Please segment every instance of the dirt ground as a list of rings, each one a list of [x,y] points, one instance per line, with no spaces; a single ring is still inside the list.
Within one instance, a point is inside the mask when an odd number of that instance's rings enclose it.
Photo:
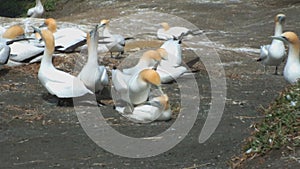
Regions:
[[[277,1],[218,1],[221,3],[199,3],[203,1],[189,0],[183,3],[179,0],[171,1],[123,1],[70,1],[62,0],[57,3],[57,9],[51,12],[47,12],[44,17],[53,17],[61,21],[84,24],[96,23],[105,18],[115,19],[142,10],[152,10],[171,14],[182,17],[205,31],[207,37],[216,44],[216,49],[221,59],[226,73],[227,93],[225,109],[221,121],[213,135],[203,145],[198,142],[199,133],[205,121],[210,106],[211,96],[209,78],[204,66],[200,61],[193,68],[198,85],[200,97],[200,110],[195,123],[188,135],[177,145],[169,151],[154,157],[135,159],[118,156],[106,151],[94,143],[83,130],[72,106],[57,106],[57,98],[50,96],[37,79],[38,64],[14,68],[4,67],[0,72],[0,142],[1,168],[119,168],[217,168],[229,168],[231,159],[244,151],[242,147],[245,140],[252,132],[251,124],[263,118],[258,109],[266,106],[288,85],[281,75],[273,75],[274,68],[268,68],[267,74],[263,72],[263,66],[255,61],[259,56],[258,50],[260,45],[269,43],[273,30],[273,18],[278,12],[287,14],[286,30],[293,30],[299,33],[300,23],[298,16],[299,5],[296,0],[287,2]],[[152,136],[162,132],[170,127],[176,119],[176,110],[172,120],[165,122],[156,122],[149,124],[136,124],[127,120],[114,111],[108,88],[100,98],[105,105],[101,107],[101,111],[109,124],[118,131],[126,135],[135,137]],[[241,168],[300,168],[299,162],[291,157],[300,154],[298,149],[292,152],[284,148],[274,151],[264,156],[256,158],[245,163]],[[178,105],[180,100],[176,97],[176,84],[168,84],[163,86],[167,93],[171,95],[173,105]],[[66,68],[64,58],[55,58],[56,65]],[[119,60],[107,59],[104,64],[111,66],[120,62]],[[67,55],[70,63],[79,53]],[[189,53],[183,52],[185,62]],[[283,64],[278,70],[283,70]]]

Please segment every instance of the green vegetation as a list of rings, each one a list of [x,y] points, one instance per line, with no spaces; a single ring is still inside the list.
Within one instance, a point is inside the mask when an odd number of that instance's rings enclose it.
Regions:
[[[7,1],[3,1],[1,4],[0,9],[0,16],[13,17],[26,16],[27,10],[32,6],[34,6],[35,2],[36,1],[28,0],[21,0],[23,1],[17,0],[11,0]]]
[[[246,146],[244,148],[246,156],[262,155],[269,151],[273,149],[278,149],[284,146],[288,145],[293,147],[300,146],[300,82],[296,85],[290,86],[283,91],[280,95],[268,108],[263,110],[265,117],[261,122],[254,125],[255,130],[252,135],[247,142]]]
[[[8,1],[3,1],[0,7],[0,16],[9,17],[26,17],[27,15],[27,10],[32,7],[34,7],[36,2],[35,0],[21,0],[23,1],[17,0],[6,0]],[[44,7],[45,11],[53,11],[56,9],[56,5],[59,0],[41,0],[42,3]]]
[[[43,0],[45,1],[42,0],[42,2],[44,6],[45,11],[54,11],[55,9],[57,0]]]

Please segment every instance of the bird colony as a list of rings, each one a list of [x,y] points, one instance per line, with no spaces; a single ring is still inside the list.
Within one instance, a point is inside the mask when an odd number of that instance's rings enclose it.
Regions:
[[[114,107],[120,114],[138,122],[151,122],[157,120],[166,121],[172,119],[172,109],[170,104],[168,95],[162,88],[162,84],[167,83],[176,83],[176,79],[189,73],[188,68],[182,65],[182,43],[187,36],[196,36],[204,32],[200,30],[192,30],[182,27],[170,27],[167,22],[162,21],[161,26],[156,32],[157,38],[162,41],[162,45],[158,48],[154,48],[143,52],[139,57],[138,63],[132,67],[125,68],[121,70],[116,68],[116,64],[112,70],[102,64],[98,57],[106,53],[110,53],[110,57],[117,59],[121,57],[125,52],[124,48],[128,40],[134,41],[134,37],[129,38],[125,38],[121,35],[115,34],[109,28],[111,20],[103,19],[88,32],[82,31],[81,29],[72,27],[59,29],[59,26],[54,18],[45,18],[38,28],[28,22],[24,25],[18,24],[8,27],[4,27],[0,26],[0,35],[1,39],[0,48],[0,65],[10,66],[15,65],[21,66],[25,64],[40,62],[40,66],[38,72],[38,78],[46,91],[59,99],[72,98],[95,94],[100,95],[105,86],[111,86],[111,95],[115,105]],[[286,60],[283,72],[283,76],[288,82],[292,84],[296,83],[300,76],[300,62],[299,58],[300,42],[297,35],[292,32],[282,32],[286,18],[285,14],[279,14],[275,16],[275,29],[274,36],[271,37],[271,44],[261,46],[260,56],[258,60],[265,66],[275,66],[275,74],[278,74],[278,66]],[[87,49],[87,60],[78,74],[79,75],[73,75],[56,68],[53,64],[53,57],[55,52],[71,53],[79,50]],[[44,10],[41,0],[36,0],[36,6],[28,10],[28,17],[42,17]],[[285,44],[289,45],[286,53]]]

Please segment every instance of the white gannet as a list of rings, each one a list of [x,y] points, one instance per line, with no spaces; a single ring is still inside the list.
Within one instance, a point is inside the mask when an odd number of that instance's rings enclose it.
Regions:
[[[150,91],[150,89],[152,85],[160,89],[161,82],[159,74],[155,71],[157,70],[149,69],[144,69],[139,72],[133,75],[131,79],[128,82],[129,97],[130,101],[133,105],[137,105],[142,103],[146,101],[148,99]]]
[[[41,17],[44,12],[44,8],[40,0],[36,0],[36,4],[35,7],[33,7],[29,9],[28,8],[27,15],[28,16],[33,18],[37,18]]]
[[[7,63],[9,59],[10,53],[10,47],[4,43],[1,43],[0,41],[0,65],[3,65]]]
[[[45,43],[45,48],[43,56],[40,67],[38,73],[38,78],[44,87],[47,89],[50,94],[55,95],[59,98],[69,98],[82,96],[89,93],[92,94],[93,92],[86,88],[83,82],[77,77],[75,77],[65,72],[59,70],[54,67],[52,63],[52,56],[54,52],[55,45],[54,38],[53,34],[48,30],[42,30],[42,31],[36,28],[33,29],[38,32],[39,32],[41,36]]]
[[[293,84],[297,82],[300,77],[300,55],[299,57],[300,51],[300,42],[298,36],[293,32],[286,32],[279,36],[274,36],[271,38],[278,40],[280,40],[287,43],[289,48],[287,60],[283,73],[284,77],[289,83]]]
[[[162,45],[163,46],[155,51],[158,51],[163,58],[167,58],[168,59],[161,60],[157,67],[157,71],[159,74],[161,79],[161,83],[169,83],[175,80],[185,73],[187,70],[187,68],[183,66],[180,66],[181,62],[182,62],[181,49],[179,41],[170,40],[170,41],[171,42],[167,41],[168,42],[166,46]]]
[[[161,84],[160,78],[158,73],[155,70],[151,69],[144,69],[137,72],[133,75],[127,75],[123,73],[119,70],[115,69],[116,70],[112,70],[112,77],[113,89],[115,90],[112,94],[116,94],[117,95],[113,96],[114,100],[121,100],[125,102],[130,105],[137,105],[147,101],[147,100],[149,96],[151,85],[155,86],[159,89],[161,90],[160,86]]]
[[[155,64],[163,59],[167,59],[163,57],[162,58],[159,52],[154,50],[149,50],[143,53],[143,54],[136,65],[130,68],[123,69],[122,71],[126,74],[134,74],[139,71],[146,68],[150,68],[154,66]]]
[[[127,40],[133,38],[125,38],[121,35],[117,34],[111,34],[110,30],[109,29],[109,20],[103,19],[102,21],[101,19],[100,25],[103,25],[105,27],[102,35],[100,36],[107,37],[106,41],[108,41],[111,43],[106,44],[106,46],[108,49],[111,55],[111,57],[113,57],[112,53],[114,52],[118,52],[118,55],[115,57],[119,57],[119,56],[124,53],[124,49],[126,41]]]
[[[106,69],[104,66],[99,66],[97,52],[99,35],[97,29],[98,31],[98,25],[89,33],[87,33],[88,56],[88,58],[87,62],[84,66],[80,72],[78,76],[83,82],[86,86],[89,89],[96,92],[100,92],[103,89],[104,85],[108,85],[108,77]]]
[[[11,26],[5,30],[1,30],[4,31],[2,35],[2,38],[7,39],[15,39],[20,37],[24,37],[25,33],[24,29],[19,25],[15,25]]]
[[[111,72],[112,76],[112,81],[111,94],[115,105],[115,109],[120,112],[123,113],[125,112],[132,113],[133,109],[133,106],[130,100],[129,95],[129,88],[128,86],[130,78],[133,76],[125,74],[121,71],[118,69],[114,68]]]
[[[275,39],[273,39],[271,44],[269,45],[264,45],[259,48],[261,48],[260,53],[260,58],[256,61],[261,61],[265,69],[265,66],[275,66],[275,73],[277,76],[278,72],[278,67],[284,60],[286,56],[286,54],[284,44],[282,41]],[[277,14],[275,18],[275,31],[274,36],[279,36],[282,34],[283,30],[283,25],[285,21],[285,17],[286,18],[284,14]]]
[[[85,44],[86,42],[86,33],[83,31],[77,28],[67,28],[57,29],[57,24],[55,20],[56,19],[50,18],[46,19],[45,18],[44,24],[39,27],[47,26],[48,30],[49,30],[53,33],[55,40],[55,44],[56,50],[63,52],[73,52],[76,48],[81,46]]]
[[[159,28],[157,31],[157,38],[163,40],[167,40],[175,38],[179,38],[182,34],[185,36],[189,35],[189,34],[193,35],[197,35],[203,33],[203,31],[199,30],[191,30],[187,28],[183,27],[170,27],[168,23],[166,22],[162,22],[160,25],[164,28]]]
[[[33,43],[30,41],[23,41],[21,42],[15,42],[9,45],[9,46],[11,49],[11,55],[10,60],[18,62],[23,62],[27,60],[30,60],[36,57],[41,55],[43,52],[45,47],[37,46]]]
[[[182,37],[181,35],[180,39],[171,39],[164,42],[163,45],[160,46],[160,48],[165,49],[167,53],[167,57],[166,61],[168,61],[171,65],[176,66],[177,66],[181,65],[182,61],[182,56],[181,43],[183,35]]]
[[[163,83],[163,84],[172,82],[181,76],[185,73],[187,72],[187,68],[183,66],[173,66],[171,65],[167,62],[163,60],[162,60],[158,66],[156,71],[157,71],[161,79],[161,83]]]
[[[168,96],[164,94],[160,96],[152,98],[151,100],[146,103],[142,105],[135,107],[132,113],[125,114],[123,115],[134,121],[139,122],[145,123],[155,121],[155,120],[160,121],[166,121],[171,119],[172,112],[171,111]]]
[[[43,51],[43,45],[39,46],[36,45],[39,43],[34,41],[33,38],[29,38],[25,37],[24,33],[24,29],[19,25],[14,25],[5,30],[5,31],[0,38],[1,43],[6,43],[10,48],[11,49],[10,54],[11,54],[10,59],[14,62],[22,62],[35,56],[40,55]]]
[[[123,74],[120,70],[115,69],[113,70],[112,71],[112,83],[113,81],[112,90],[112,95],[115,105],[115,109],[119,112],[123,114],[131,114],[134,110],[135,106],[138,106],[146,102],[149,98],[151,85],[153,85],[157,87],[159,92],[163,93],[160,86],[160,80],[159,75],[154,71],[156,70],[149,69],[145,69],[139,72],[132,76],[130,75]]]

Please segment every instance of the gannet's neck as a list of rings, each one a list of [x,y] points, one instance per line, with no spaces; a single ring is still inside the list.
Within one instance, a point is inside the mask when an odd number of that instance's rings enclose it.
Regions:
[[[293,44],[289,43],[289,52],[287,62],[286,64],[299,63],[300,65],[300,60],[299,56],[300,52],[300,42],[298,42]]]
[[[90,41],[88,47],[88,59],[87,64],[92,65],[98,65],[97,49],[98,45],[97,40],[98,42],[98,38],[94,38],[96,39],[90,39]]]
[[[274,36],[280,36],[283,32],[283,25],[281,23],[277,22],[276,21],[275,28]]]
[[[99,35],[100,36],[104,37],[102,36],[104,36],[104,31],[106,27],[105,25],[105,27],[101,27],[98,29]]]
[[[55,48],[55,44],[53,35],[50,31],[46,30],[42,31],[42,33],[43,39],[45,43],[44,54],[42,59],[41,66],[52,67],[53,67],[52,60],[52,56],[54,52]]]
[[[52,63],[52,56],[53,52],[52,52],[47,49],[45,49],[44,52],[41,62],[41,67],[54,67]]]
[[[111,34],[109,29],[109,25],[106,25],[104,29],[102,34],[105,36],[112,36],[112,34]]]
[[[40,0],[36,0],[36,6],[41,6],[42,4]]]

